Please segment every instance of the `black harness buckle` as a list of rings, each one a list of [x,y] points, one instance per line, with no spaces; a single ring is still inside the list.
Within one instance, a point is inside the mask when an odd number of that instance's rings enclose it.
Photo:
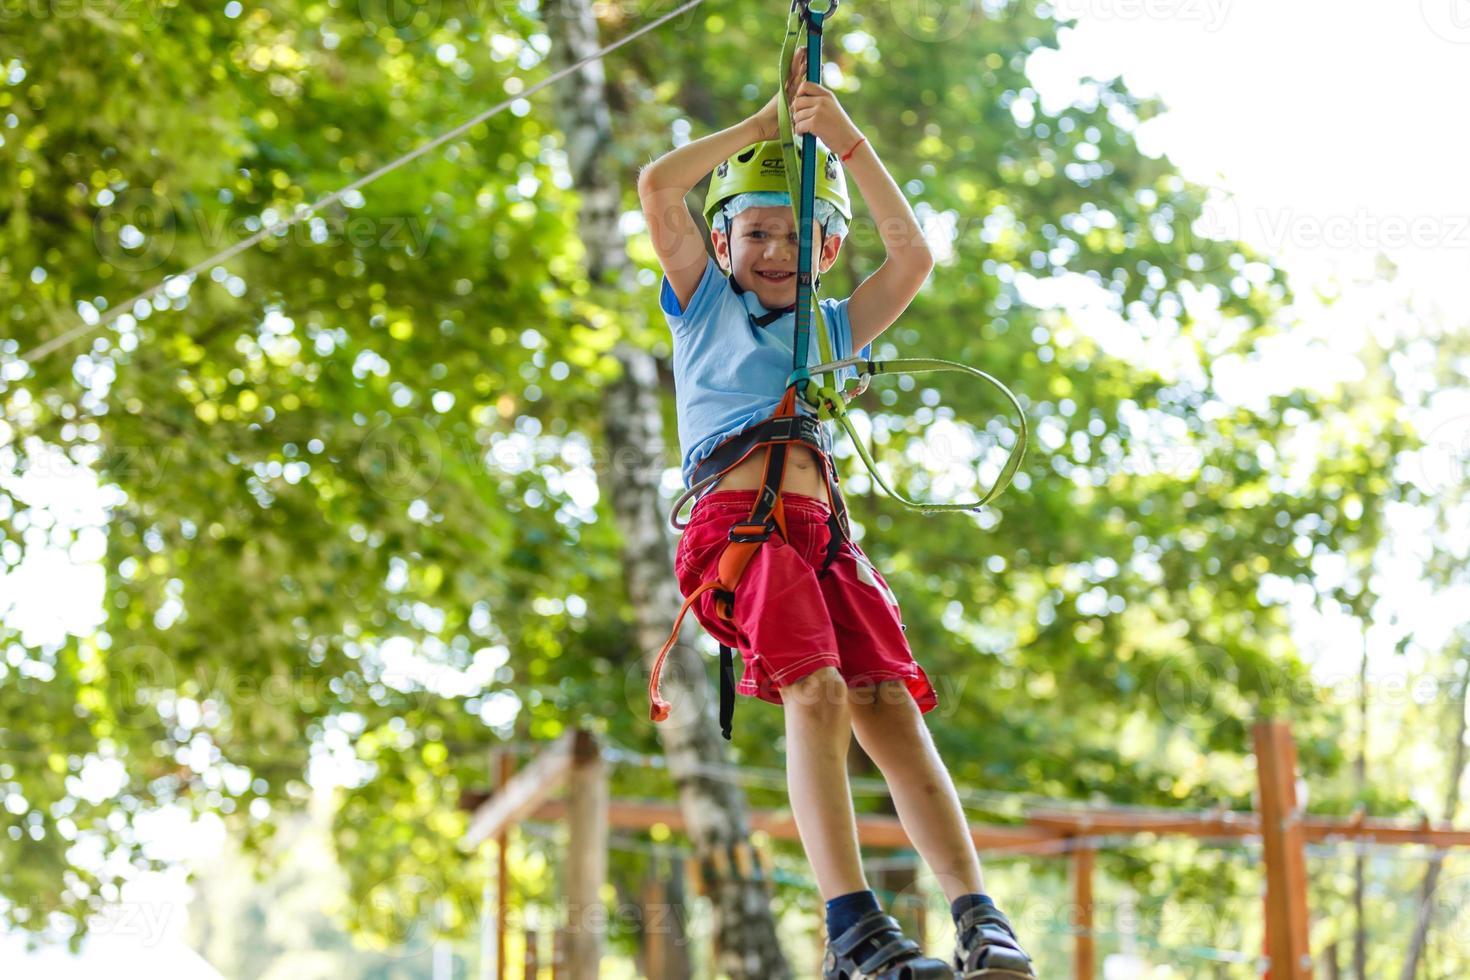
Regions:
[[[773,523],[768,522],[737,522],[731,526],[728,537],[731,542],[748,543],[767,541],[774,530]]]

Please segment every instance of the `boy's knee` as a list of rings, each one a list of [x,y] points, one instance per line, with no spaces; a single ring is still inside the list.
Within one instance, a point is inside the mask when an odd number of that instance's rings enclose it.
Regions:
[[[907,708],[914,700],[903,680],[887,679],[876,683],[855,685],[850,689],[848,701],[854,710],[871,714]]]
[[[800,706],[805,708],[829,710],[834,712],[845,709],[847,702],[847,689],[846,682],[837,668],[829,665],[820,668],[780,688],[783,703],[789,706]]]

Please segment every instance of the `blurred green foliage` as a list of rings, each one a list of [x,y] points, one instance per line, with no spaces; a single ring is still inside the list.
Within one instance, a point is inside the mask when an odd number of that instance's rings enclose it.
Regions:
[[[219,814],[258,853],[285,811],[305,804],[307,764],[333,753],[357,760],[357,783],[342,791],[333,840],[348,878],[347,926],[389,942],[395,929],[366,897],[412,878],[462,908],[480,896],[482,869],[459,852],[460,793],[487,785],[487,748],[497,739],[547,739],[584,724],[633,749],[656,750],[605,491],[617,471],[599,431],[600,398],[620,339],[669,355],[646,237],[629,242],[644,289],[629,295],[586,282],[574,194],[547,94],[539,95],[34,364],[18,357],[543,78],[548,45],[535,4],[267,2],[203,8],[162,1],[81,16],[40,8],[0,24],[0,321],[2,461],[18,475],[67,464],[92,472],[107,495],[104,620],[96,634],[31,648],[11,629],[0,677],[1,892],[13,924],[39,931],[53,915],[80,925],[118,886],[80,861],[75,842],[95,838],[135,867],[159,866],[133,830],[136,818],[169,802]],[[1026,404],[1035,438],[1011,489],[982,516],[920,517],[877,495],[840,447],[854,521],[903,606],[910,644],[941,695],[930,726],[957,783],[987,791],[1186,807],[1251,805],[1250,722],[1269,712],[1292,718],[1317,809],[1349,809],[1347,704],[1323,696],[1297,654],[1282,597],[1291,584],[1369,621],[1368,564],[1385,535],[1385,507],[1414,495],[1392,464],[1416,443],[1397,390],[1383,374],[1335,392],[1294,389],[1245,408],[1220,394],[1214,364],[1251,364],[1261,341],[1288,330],[1285,275],[1242,243],[1208,237],[1215,202],[1135,143],[1134,128],[1164,109],[1111,79],[1086,79],[1077,103],[1049,113],[1024,75],[1027,56],[1057,43],[1058,24],[1030,1],[955,5],[845,4],[828,32],[829,80],[925,220],[954,223],[952,248],[906,316],[874,344],[877,356],[932,355],[973,364],[1004,380]],[[627,212],[637,214],[634,174],[679,134],[702,134],[756,110],[773,86],[780,11],[714,0],[606,61]],[[1002,405],[972,386],[887,379],[861,399],[886,468],[910,496],[970,492],[925,463],[971,462],[971,430],[994,467],[1003,456]],[[1257,887],[1249,863],[1165,863],[1124,851],[1102,855],[1103,872],[1143,894],[1230,900]],[[8,490],[0,492],[0,554],[11,568],[36,549],[70,546],[75,535]],[[733,752],[744,765],[781,766],[781,715],[747,700]],[[882,260],[881,242],[858,222],[827,290],[843,296]],[[1096,317],[1036,299],[1046,281],[1072,274],[1094,287]],[[78,774],[95,757],[116,759],[124,775],[112,796],[87,797]],[[659,774],[620,767],[614,793],[669,796]],[[1350,563],[1346,583],[1318,595],[1313,563],[1336,554]],[[665,10],[604,7],[608,40]],[[1397,785],[1367,801],[1379,814],[1412,808]],[[1149,342],[1116,347],[1098,339],[1098,322]],[[643,859],[614,861],[620,887],[634,887]],[[753,806],[782,806],[784,790],[753,788]],[[1167,368],[1127,353],[1173,345]]]

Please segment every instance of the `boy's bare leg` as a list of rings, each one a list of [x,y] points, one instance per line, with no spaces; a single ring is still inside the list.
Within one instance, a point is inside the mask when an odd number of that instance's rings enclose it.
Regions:
[[[784,708],[789,799],[804,849],[812,867],[824,901],[869,888],[862,871],[856,825],[846,765],[851,729],[846,683],[834,667],[825,667],[781,689]]]
[[[918,706],[902,681],[892,680],[851,690],[848,709],[859,744],[882,772],[903,827],[941,885],[950,902],[962,895],[984,891],[980,864],[954,784],[935,747]]]

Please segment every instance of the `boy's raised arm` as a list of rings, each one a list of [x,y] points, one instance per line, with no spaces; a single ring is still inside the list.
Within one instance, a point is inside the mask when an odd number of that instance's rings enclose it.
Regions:
[[[682,307],[687,306],[707,266],[708,258],[703,238],[684,200],[690,190],[722,162],[750,144],[779,137],[778,95],[772,97],[760,111],[733,126],[670,151],[641,169],[637,183],[642,209],[656,255]],[[805,51],[795,57],[787,84],[788,97],[793,95],[805,71]]]
[[[653,247],[666,276],[682,307],[686,307],[706,269],[708,257],[703,238],[689,211],[685,198],[694,185],[723,161],[746,146],[762,139],[757,116],[752,116],[733,126],[670,151],[640,170],[637,186],[643,212]]]
[[[887,252],[881,267],[857,286],[847,303],[854,353],[862,349],[898,318],[921,288],[935,262],[915,216],[904,195],[867,140],[849,118],[834,93],[819,84],[803,80],[791,104],[794,133],[812,133],[841,156],[868,207]]]

